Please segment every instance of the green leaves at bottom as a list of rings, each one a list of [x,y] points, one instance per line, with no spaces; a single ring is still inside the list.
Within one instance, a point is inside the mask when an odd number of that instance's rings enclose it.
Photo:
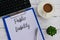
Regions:
[[[48,35],[51,35],[52,36],[56,34],[57,33],[57,29],[55,27],[51,26],[49,26],[46,31]]]

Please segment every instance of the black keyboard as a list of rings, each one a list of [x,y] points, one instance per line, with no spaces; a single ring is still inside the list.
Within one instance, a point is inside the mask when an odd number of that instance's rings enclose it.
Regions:
[[[29,0],[0,0],[0,16],[1,16],[12,13],[13,12],[15,12],[26,8],[31,7]]]

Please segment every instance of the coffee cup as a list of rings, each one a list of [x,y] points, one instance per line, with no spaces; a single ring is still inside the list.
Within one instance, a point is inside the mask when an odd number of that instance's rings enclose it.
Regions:
[[[45,1],[47,2],[41,2],[38,6],[38,15],[43,17],[44,18],[48,18],[52,17],[54,11],[54,7],[53,3],[49,2]]]

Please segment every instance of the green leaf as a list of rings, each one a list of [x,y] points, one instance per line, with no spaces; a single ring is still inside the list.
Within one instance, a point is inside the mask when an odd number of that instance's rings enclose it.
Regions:
[[[48,35],[51,35],[52,36],[56,34],[57,33],[57,29],[55,27],[51,26],[49,26],[46,31]]]

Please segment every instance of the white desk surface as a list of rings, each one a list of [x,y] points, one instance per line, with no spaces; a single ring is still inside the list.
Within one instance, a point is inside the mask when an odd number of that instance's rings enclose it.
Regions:
[[[37,16],[42,29],[44,36],[46,40],[59,40],[60,38],[60,27],[58,26],[57,28],[58,30],[56,35],[52,37],[46,34],[46,31],[47,25],[45,25],[46,23],[49,24],[51,23],[50,20],[47,20],[42,18],[38,16]],[[7,40],[7,38],[6,34],[2,20],[2,18],[0,18],[0,40]],[[32,7],[34,7],[34,8],[37,14],[37,7],[40,2],[45,1],[47,0],[30,0]],[[54,13],[60,13],[60,3],[59,5],[60,0],[49,0],[54,3],[55,7],[55,9],[58,9],[54,11],[56,12]],[[58,16],[58,20],[55,21],[60,21]],[[53,19],[52,18],[52,20],[53,20]],[[60,23],[59,22],[59,24],[60,24]]]

